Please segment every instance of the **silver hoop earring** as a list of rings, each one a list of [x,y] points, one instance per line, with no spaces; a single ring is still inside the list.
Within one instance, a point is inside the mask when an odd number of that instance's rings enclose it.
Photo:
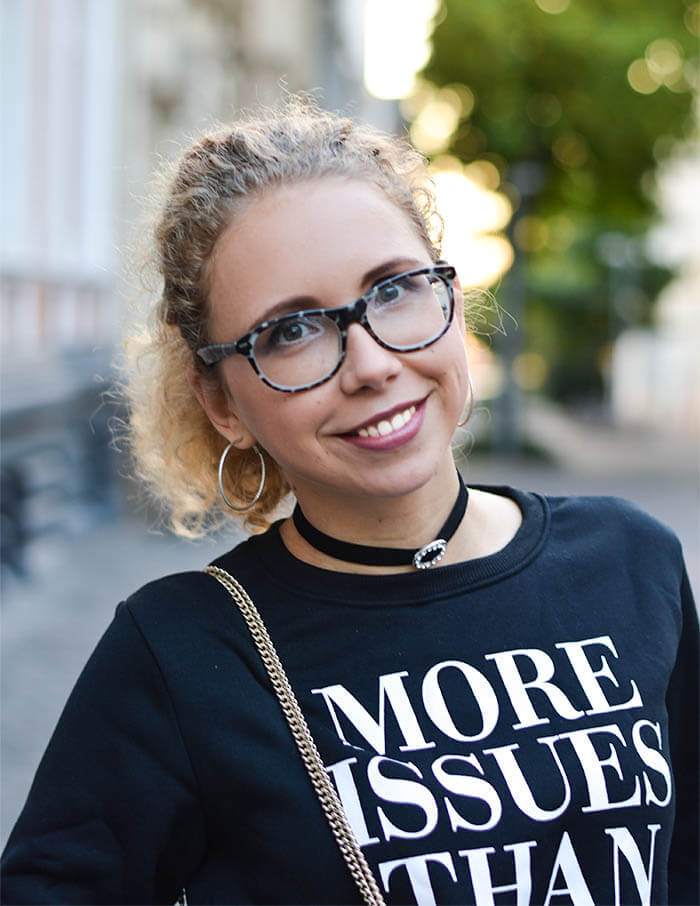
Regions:
[[[237,506],[231,503],[226,495],[223,485],[223,474],[226,458],[234,443],[229,443],[224,450],[219,461],[218,474],[218,483],[221,496],[228,507],[236,511],[240,512],[249,510],[257,503],[261,496],[263,491],[266,477],[266,469],[263,454],[255,444],[252,448],[259,458],[261,466],[261,477],[258,489],[252,501],[248,504],[244,506]]]
[[[472,374],[468,373],[468,402],[466,414],[461,421],[457,423],[457,427],[464,427],[469,420],[472,414],[474,403],[474,390],[471,375]]]

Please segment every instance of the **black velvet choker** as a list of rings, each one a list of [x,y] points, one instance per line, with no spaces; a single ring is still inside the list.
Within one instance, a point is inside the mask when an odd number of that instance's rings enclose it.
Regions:
[[[369,546],[346,542],[332,537],[316,529],[306,518],[297,503],[292,515],[293,522],[299,534],[310,544],[318,550],[340,560],[368,565],[387,566],[412,565],[417,569],[426,569],[438,563],[444,556],[448,543],[458,528],[466,511],[468,500],[468,490],[459,474],[460,489],[454,505],[446,521],[439,532],[437,538],[418,550]]]

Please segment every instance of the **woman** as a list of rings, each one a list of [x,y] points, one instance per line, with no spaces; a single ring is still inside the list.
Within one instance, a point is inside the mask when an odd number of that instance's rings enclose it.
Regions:
[[[223,501],[261,529],[289,490],[297,500],[295,512],[215,561],[248,591],[270,633],[380,895],[395,903],[697,903],[697,620],[678,542],[668,530],[619,499],[543,498],[507,488],[463,488],[449,446],[455,427],[471,404],[461,286],[430,237],[436,217],[421,158],[402,142],[295,101],[285,110],[202,137],[179,162],[155,233],[163,291],[147,339],[132,351],[141,371],[131,377],[131,429],[139,470],[170,507],[176,529],[195,534],[215,525]],[[122,604],[71,696],[5,854],[5,902],[169,903],[184,889],[191,903],[351,903],[361,898],[322,811],[241,613],[215,571],[174,575],[148,585]]]

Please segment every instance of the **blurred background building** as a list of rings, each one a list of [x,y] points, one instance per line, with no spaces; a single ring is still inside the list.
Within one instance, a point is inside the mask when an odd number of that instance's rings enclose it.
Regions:
[[[115,461],[109,447],[108,420],[115,413],[103,403],[131,289],[125,271],[141,246],[140,223],[150,178],[159,160],[173,156],[187,136],[245,106],[278,100],[284,90],[316,89],[326,106],[348,108],[393,130],[399,124],[397,103],[376,101],[364,88],[364,8],[354,0],[105,0],[2,0],[1,69],[0,261],[2,384],[3,562],[21,570],[26,541],[49,530],[79,530],[113,506]]]
[[[159,160],[172,158],[190,135],[248,105],[277,101],[285,91],[313,90],[321,103],[391,130],[405,131],[429,158],[445,223],[444,256],[458,266],[463,282],[493,292],[506,314],[490,309],[477,323],[469,346],[479,404],[468,430],[473,480],[519,484],[546,491],[612,492],[630,496],[680,531],[693,577],[698,578],[698,438],[700,428],[700,178],[697,125],[699,2],[674,0],[640,9],[623,0],[367,0],[0,0],[0,426],[2,433],[0,518],[5,611],[3,686],[3,838],[69,687],[114,606],[116,596],[161,571],[206,562],[207,552],[143,534],[119,479],[124,465],[110,445],[109,420],[121,413],[105,401],[133,285],[130,263],[143,244],[143,203]]]

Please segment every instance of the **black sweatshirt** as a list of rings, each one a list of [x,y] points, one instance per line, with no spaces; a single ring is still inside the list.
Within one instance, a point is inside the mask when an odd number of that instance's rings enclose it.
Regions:
[[[607,498],[549,498],[503,489],[523,510],[523,523],[514,539],[494,556],[394,577],[351,575],[320,570],[296,560],[283,545],[276,525],[217,560],[246,587],[263,616],[351,822],[388,903],[576,904],[698,903],[698,619],[674,534],[624,501]],[[191,903],[340,904],[360,901],[309,782],[245,624],[227,591],[205,573],[184,573],[150,583],[122,604],[77,683],[49,746],[4,855],[3,903],[172,903],[183,887]]]

